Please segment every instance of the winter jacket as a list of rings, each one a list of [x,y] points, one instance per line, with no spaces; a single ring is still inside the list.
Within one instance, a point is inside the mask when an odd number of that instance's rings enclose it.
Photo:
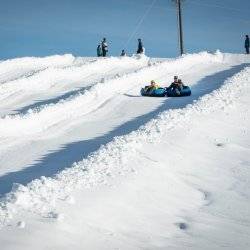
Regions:
[[[249,37],[245,39],[245,48],[248,48],[250,43],[249,41]]]
[[[137,54],[143,53],[143,46],[142,41],[139,41],[138,43],[138,47]]]
[[[108,51],[108,47],[107,42],[103,41],[102,42],[102,51],[106,51],[107,52]]]
[[[178,83],[176,82],[174,82],[172,83],[171,84],[168,88],[171,89],[173,88],[174,89],[179,87]]]
[[[124,52],[123,50],[120,56],[126,56],[125,50]]]

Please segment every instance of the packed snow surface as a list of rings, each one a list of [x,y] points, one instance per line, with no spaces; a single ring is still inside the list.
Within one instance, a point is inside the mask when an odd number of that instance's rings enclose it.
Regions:
[[[154,59],[142,56],[115,58],[76,58],[71,55],[53,56],[42,58],[21,58],[0,62],[0,197],[0,237],[1,249],[150,249],[222,249],[245,250],[250,249],[250,110],[250,58],[245,55],[217,53],[202,52],[173,59]],[[170,85],[174,75],[178,75],[192,90],[192,96],[183,98],[150,98],[139,96],[140,88],[147,84],[153,79],[164,87]]]

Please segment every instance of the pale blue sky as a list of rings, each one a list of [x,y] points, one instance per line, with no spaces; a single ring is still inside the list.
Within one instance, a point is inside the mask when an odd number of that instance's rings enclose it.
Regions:
[[[96,46],[102,37],[106,37],[109,43],[109,55],[119,55],[143,15],[153,0],[107,0],[103,1],[97,0],[10,0],[1,2],[0,17],[0,59],[27,56],[43,56],[57,54],[71,53],[78,56],[96,56]],[[185,51],[190,52],[219,49],[223,51],[244,53],[244,34],[250,34],[250,18],[249,14],[250,0],[185,0],[183,7]],[[138,37],[142,38],[148,55],[158,57],[170,57],[178,55],[176,15],[175,7],[170,0],[157,0],[154,6],[151,10],[127,47],[127,52],[131,55],[136,49]]]

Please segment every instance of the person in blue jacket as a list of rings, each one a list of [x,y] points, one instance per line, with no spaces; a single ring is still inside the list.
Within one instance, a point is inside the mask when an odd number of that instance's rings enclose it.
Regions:
[[[246,35],[245,44],[246,54],[249,54],[249,45],[250,47],[249,37],[250,36]]]
[[[101,44],[98,44],[97,49],[97,56],[100,57],[102,56],[102,49]]]

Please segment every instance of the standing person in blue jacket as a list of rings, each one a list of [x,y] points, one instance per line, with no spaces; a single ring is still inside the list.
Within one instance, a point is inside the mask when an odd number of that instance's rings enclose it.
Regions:
[[[144,50],[143,49],[143,44],[141,39],[139,37],[138,41],[138,45],[137,54],[142,54]]]
[[[245,44],[246,54],[249,54],[249,45],[250,47],[249,37],[250,36],[246,35]]]
[[[97,56],[100,57],[102,56],[102,49],[101,44],[98,44],[97,49]]]
[[[103,38],[101,45],[102,45],[102,56],[105,57],[107,56],[108,49],[108,45],[106,39],[107,38]]]

